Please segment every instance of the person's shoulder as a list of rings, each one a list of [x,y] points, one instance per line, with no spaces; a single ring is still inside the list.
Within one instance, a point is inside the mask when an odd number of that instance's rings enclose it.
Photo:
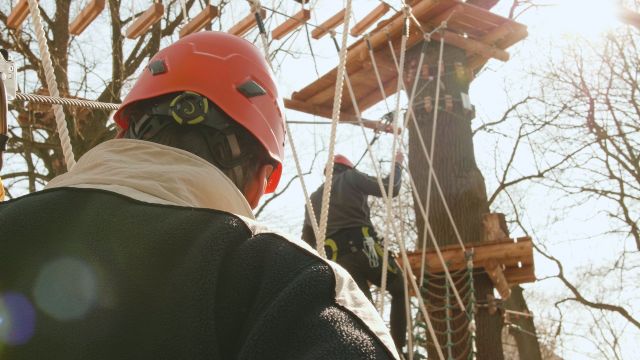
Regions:
[[[306,264],[315,268],[328,270],[331,275],[331,285],[333,289],[333,302],[363,323],[371,333],[375,337],[386,347],[390,354],[396,354],[395,348],[384,323],[371,303],[365,296],[347,271],[336,263],[321,257],[310,245],[299,239],[273,229],[263,223],[250,219],[243,218],[255,238],[260,238],[260,241],[278,241],[289,249],[295,249],[297,253],[307,259]]]

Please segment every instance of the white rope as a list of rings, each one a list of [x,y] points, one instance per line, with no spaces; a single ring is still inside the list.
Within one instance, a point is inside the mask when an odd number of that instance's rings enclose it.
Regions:
[[[299,158],[295,146],[289,125],[289,124],[285,122],[287,137],[288,141],[290,145],[296,168],[301,185],[304,195],[305,200],[305,204],[311,223],[314,234],[316,238],[316,248],[318,251],[319,244],[322,244],[322,253],[318,252],[319,253],[326,257],[326,254],[324,254],[324,241],[320,241],[318,226],[313,206],[310,200],[309,194],[303,176]]]
[[[326,233],[333,174],[333,160],[335,147],[337,126],[340,114],[343,84],[346,71],[347,43],[350,19],[351,5],[351,0],[346,0],[345,15],[339,58],[339,64],[337,70],[337,76],[334,95],[331,130],[330,134],[328,159],[325,168],[325,181],[322,196],[322,203],[320,215],[319,230],[320,238],[316,241],[323,241],[325,237]],[[324,245],[319,252],[324,256]]]
[[[303,175],[300,161],[288,122],[285,121],[285,130],[287,135],[287,139],[291,147],[292,154],[296,167],[297,174],[304,194],[305,204],[311,223],[314,234],[316,238],[316,249],[322,258],[327,258],[324,249],[324,238],[319,236],[320,234],[313,206],[310,200],[309,194]],[[266,32],[260,31],[260,37],[263,48],[265,59],[273,72],[273,68],[269,54],[269,45]],[[259,15],[259,10],[261,7],[259,0],[251,0],[251,11]]]
[[[347,74],[345,81],[348,88],[356,117],[356,118],[360,120],[360,127],[364,138],[367,145],[368,153],[373,164],[374,170],[376,173],[376,177],[383,199],[386,199],[388,195],[384,186],[380,172],[376,165],[377,161],[365,131],[364,125],[361,121],[361,114],[357,102],[349,77]],[[419,288],[416,283],[415,278],[412,271],[407,276],[418,300],[420,310],[427,324],[427,328],[434,342],[440,360],[445,360],[438,339],[436,335]],[[406,269],[409,262],[405,248],[401,247],[403,265]],[[398,233],[395,222],[391,222],[391,227],[397,238],[397,233]]]
[[[425,210],[422,204],[422,202],[418,201],[418,204],[425,223],[425,228],[430,232],[431,238],[440,262],[442,265],[447,279],[451,285],[458,304],[461,309],[465,309],[459,293],[453,280],[447,265],[443,257],[438,244],[430,226]],[[408,108],[412,108],[416,93],[419,76],[416,76],[409,99],[409,103]],[[407,169],[408,175],[414,196],[419,199],[419,194],[412,173]],[[373,66],[374,72],[378,80],[378,84],[384,98],[384,90],[379,72],[378,66]],[[421,265],[420,284],[423,284],[424,268],[424,260]],[[417,69],[420,69],[424,60],[424,51],[422,51],[419,61]],[[375,57],[372,51],[370,49],[369,54],[374,65],[376,64]],[[405,153],[408,153],[408,147],[404,146],[402,138],[400,136],[401,145]],[[403,124],[403,128],[406,128],[408,119],[406,117]],[[422,258],[424,259],[426,252],[423,250]]]
[[[393,156],[391,166],[391,172],[389,175],[389,181],[386,201],[387,215],[387,223],[393,222],[392,209],[392,205],[393,191],[395,183],[395,169],[398,132],[398,120],[401,107],[400,108],[401,93],[403,78],[404,63],[406,52],[406,45],[408,37],[408,7],[403,8],[404,21],[405,23],[401,40],[400,53],[400,63],[398,69],[396,107],[393,118],[393,131],[392,152]],[[389,246],[388,225],[385,228],[385,235],[383,243],[383,263],[381,273],[381,290],[378,299],[378,309],[381,313],[384,306],[384,294],[386,289]]]
[[[438,65],[438,69],[436,81],[435,108],[433,113],[433,117],[431,133],[431,142],[429,156],[433,159],[435,148],[435,144],[439,107],[439,102],[441,86],[441,81],[444,45],[444,36],[442,36],[440,40],[440,47]],[[432,178],[435,170],[431,161],[429,164],[429,168],[427,184],[426,211],[426,218],[429,219],[430,211],[430,204],[432,185]],[[423,241],[423,259],[426,249],[426,241]],[[419,197],[417,201],[421,201]]]
[[[458,242],[463,252],[466,248],[460,234],[457,226],[453,217],[449,206],[439,181],[436,173],[434,171],[432,177],[444,206],[446,212],[451,223]],[[427,149],[419,127],[417,121],[413,108],[407,108],[412,121],[416,130],[423,153],[430,167],[433,167],[431,157],[427,151]],[[391,53],[396,69],[398,69],[398,63],[393,50]],[[442,28],[438,27],[425,36],[430,36]],[[392,50],[393,48],[390,42],[389,44]]]
[[[377,161],[366,133],[359,108],[348,74],[347,73],[345,80],[356,117],[359,121],[360,127],[367,146],[368,153],[373,164],[373,167],[376,174],[376,179],[383,198],[384,200],[388,196],[379,170],[376,165]],[[418,300],[420,310],[427,324],[427,329],[433,340],[440,360],[444,360],[445,359],[425,305],[421,294],[415,280],[415,277],[412,272],[407,276]],[[409,263],[405,248],[401,246],[401,250],[404,268],[407,268]],[[398,232],[395,222],[391,222],[391,227],[397,238]]]
[[[54,97],[59,97],[59,92],[50,53],[47,44],[46,36],[42,22],[39,8],[37,0],[28,0],[29,7],[38,42],[41,59],[49,94]],[[57,130],[61,143],[62,151],[68,171],[75,166],[75,161],[64,112],[61,105],[53,105],[54,112]]]

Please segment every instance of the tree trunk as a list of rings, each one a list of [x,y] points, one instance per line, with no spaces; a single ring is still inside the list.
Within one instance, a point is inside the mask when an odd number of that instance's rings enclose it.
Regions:
[[[477,167],[474,154],[471,126],[472,112],[463,110],[460,93],[467,93],[472,76],[466,70],[466,54],[464,50],[445,44],[440,96],[440,107],[437,122],[434,153],[432,157],[435,171],[463,242],[469,244],[480,241],[483,230],[482,215],[489,212],[483,176]],[[408,69],[407,88],[411,89],[414,76],[420,76],[413,108],[419,128],[429,152],[431,141],[438,66],[439,42],[433,41],[428,47],[423,69],[416,69],[422,45],[418,45],[408,52]],[[501,338],[502,318],[497,314],[490,315],[485,306],[476,310],[477,360],[503,360]],[[409,167],[415,179],[420,198],[415,200],[427,205],[429,167],[415,127],[409,122]],[[455,233],[436,188],[432,182],[428,219],[437,242],[441,246],[458,244]],[[469,334],[468,321],[465,316],[459,316],[450,327],[454,330],[452,352],[453,358],[466,358],[470,348],[466,341],[456,341]],[[479,303],[486,302],[487,296],[493,293],[493,284],[486,274],[476,270],[474,277],[475,297]],[[434,280],[427,299],[432,307],[442,304],[444,293],[442,280]],[[418,234],[423,234],[426,228],[419,209],[415,204]],[[445,101],[447,95],[452,97],[453,107],[446,110]],[[447,342],[447,336],[439,335],[439,342],[443,347]],[[430,358],[437,358],[432,345],[428,349]],[[435,327],[442,332],[444,324],[435,321]],[[462,313],[456,308],[451,316],[455,318]],[[425,97],[430,97],[433,108],[429,110],[429,100]],[[442,314],[434,312],[433,316],[442,318]],[[454,303],[455,299],[451,297],[449,302]]]
[[[541,360],[542,358],[539,344],[533,319],[533,317],[526,317],[524,316],[514,317],[509,316],[509,320],[518,327],[509,329],[509,333],[515,338],[520,360]],[[505,309],[526,313],[530,313],[524,297],[522,287],[517,285],[511,288],[511,295],[505,303]]]

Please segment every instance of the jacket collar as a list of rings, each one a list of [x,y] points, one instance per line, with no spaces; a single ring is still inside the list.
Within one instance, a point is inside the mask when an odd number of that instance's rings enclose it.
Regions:
[[[68,187],[95,188],[115,192],[144,202],[221,210],[254,220],[252,211],[244,196],[223,172],[202,158],[183,150],[146,141],[129,139],[115,139],[104,142],[92,149],[79,159],[75,167],[68,172],[51,180],[46,188]]]

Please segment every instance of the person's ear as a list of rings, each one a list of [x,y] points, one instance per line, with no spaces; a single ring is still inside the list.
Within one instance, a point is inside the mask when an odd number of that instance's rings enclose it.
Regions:
[[[273,171],[273,166],[269,164],[264,165],[260,166],[253,178],[249,180],[246,184],[243,192],[248,202],[252,209],[256,208],[262,196],[264,195],[268,180],[268,178]]]

